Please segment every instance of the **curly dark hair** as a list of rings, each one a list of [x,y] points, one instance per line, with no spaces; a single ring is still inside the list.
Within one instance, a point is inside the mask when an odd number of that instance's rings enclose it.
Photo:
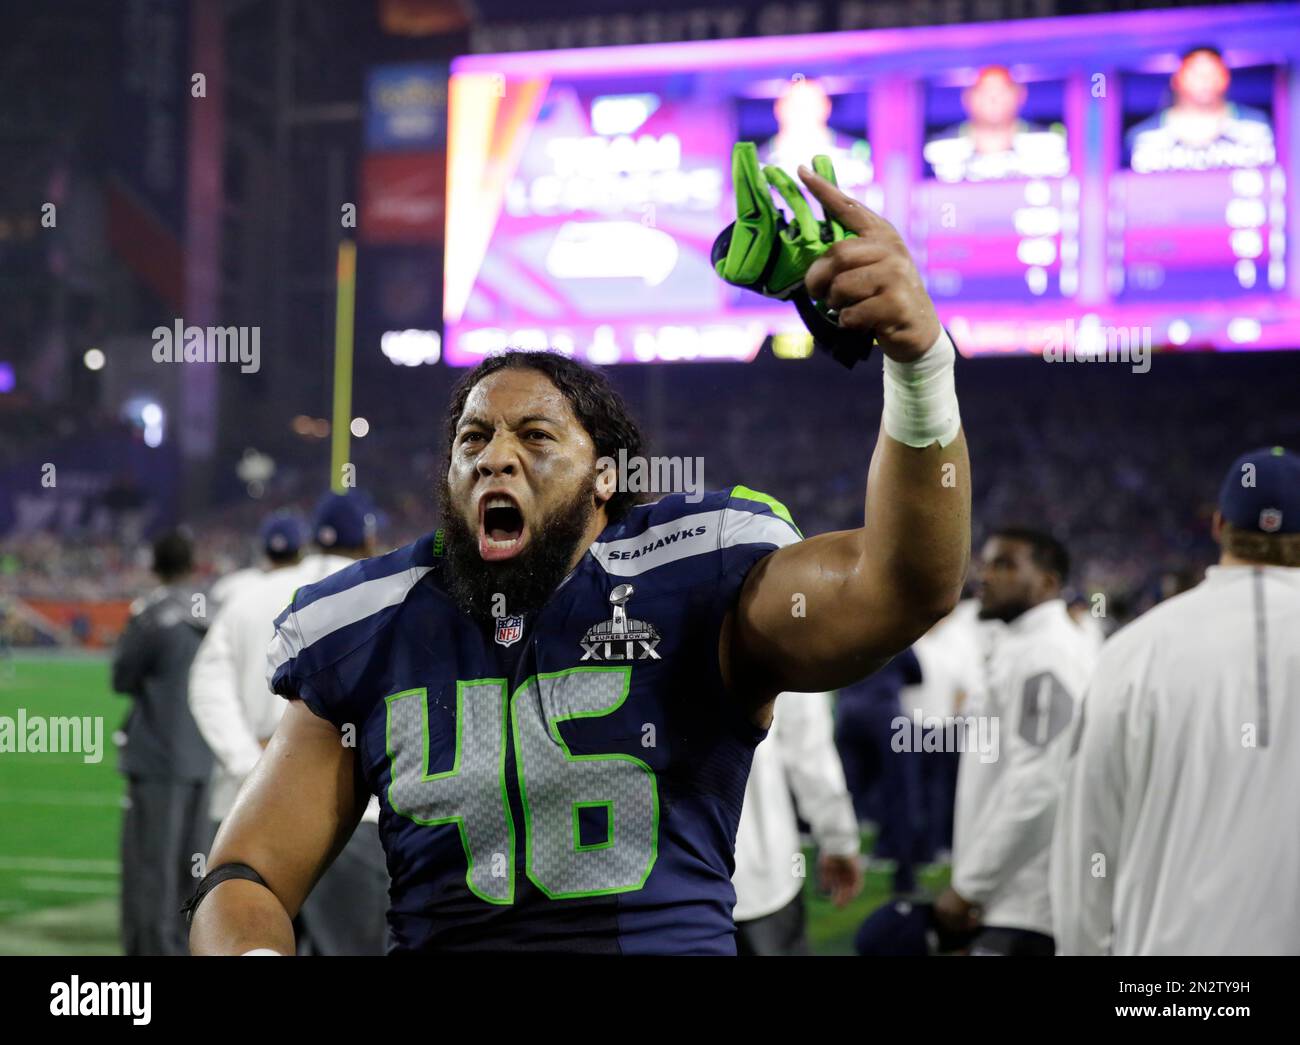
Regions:
[[[445,422],[446,458],[449,465],[457,425],[471,391],[483,379],[503,369],[531,369],[545,375],[565,397],[579,422],[593,441],[597,461],[603,457],[617,458],[620,448],[630,457],[643,455],[645,442],[641,429],[629,412],[623,400],[602,372],[556,352],[508,350],[485,359],[462,378],[452,391]],[[605,505],[608,520],[618,522],[642,498],[642,494],[618,490]]]

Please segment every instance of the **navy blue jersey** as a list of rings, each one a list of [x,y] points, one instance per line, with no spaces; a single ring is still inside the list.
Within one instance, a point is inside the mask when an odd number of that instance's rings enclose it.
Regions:
[[[718,661],[719,632],[750,568],[765,555],[800,538],[784,507],[764,495],[740,486],[690,504],[679,494],[635,509],[605,530],[539,611],[480,624],[462,612],[446,592],[440,533],[349,568],[300,590],[280,618],[270,654],[272,688],[341,728],[354,727],[361,773],[381,804],[380,830],[391,878],[389,921],[393,953],[477,950],[612,953],[734,953],[733,846],[753,750],[764,734],[724,691]]]

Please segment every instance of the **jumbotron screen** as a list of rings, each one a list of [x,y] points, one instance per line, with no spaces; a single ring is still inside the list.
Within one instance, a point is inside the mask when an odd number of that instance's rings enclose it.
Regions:
[[[1040,353],[1051,340],[1119,330],[1171,350],[1252,350],[1300,346],[1300,270],[1294,261],[1300,116],[1300,15],[1293,4],[1113,14],[974,25],[463,57],[453,63],[450,90],[444,357],[463,366],[505,346],[554,348],[595,363],[753,359],[768,336],[805,332],[792,306],[723,284],[710,265],[713,238],[734,216],[729,157],[736,140],[756,141],[761,159],[791,172],[820,152],[832,156],[841,187],[886,217],[905,237],[945,324],[965,354]]]

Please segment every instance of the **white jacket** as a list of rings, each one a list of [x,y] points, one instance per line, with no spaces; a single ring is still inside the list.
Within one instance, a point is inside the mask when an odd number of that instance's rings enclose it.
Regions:
[[[919,685],[906,688],[899,698],[903,714],[913,716],[920,710],[922,718],[950,716],[967,710],[966,702],[972,700],[982,687],[984,675],[984,657],[990,634],[1002,628],[1001,622],[978,620],[979,604],[976,599],[964,599],[954,610],[914,643],[913,650],[921,666],[922,680]]]
[[[982,906],[985,926],[1022,929],[1052,934],[1048,879],[1050,841],[1068,753],[1071,730],[1095,658],[1090,642],[1069,616],[1063,600],[1055,599],[1035,606],[1005,627],[988,632],[991,644],[984,687],[973,696],[964,714],[988,717],[989,736],[996,727],[996,751],[966,750],[961,757],[955,811],[952,886],[962,897]]]
[[[1299,954],[1300,950],[1300,629],[1300,567],[1212,566],[1201,585],[1166,601],[1112,637],[1104,646],[1085,703],[1086,711],[1063,798],[1052,853],[1052,900],[1058,951],[1066,954],[1177,955]]]
[[[275,634],[274,620],[288,605],[299,587],[323,579],[352,563],[351,559],[335,555],[311,554],[294,565],[271,570],[260,577],[244,580],[227,602],[219,608],[191,666],[188,701],[196,724],[215,756],[210,814],[214,820],[223,820],[232,807],[240,787],[261,757],[262,743],[272,736],[288,702],[270,691],[265,680],[266,652]]]
[[[820,850],[837,855],[857,854],[860,843],[859,829],[834,741],[830,695],[826,693],[783,693],[777,699],[770,735],[755,750],[736,841],[733,882],[738,896],[733,918],[742,922],[769,915],[790,903],[803,887],[803,860],[791,790]]]
[[[218,579],[209,589],[208,598],[214,612],[233,598],[244,586],[257,582],[266,575],[266,571],[257,567],[249,567],[234,571]]]

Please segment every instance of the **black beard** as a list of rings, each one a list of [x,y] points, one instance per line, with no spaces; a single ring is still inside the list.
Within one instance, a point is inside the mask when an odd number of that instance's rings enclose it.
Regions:
[[[529,520],[530,540],[523,551],[510,559],[497,562],[484,561],[479,554],[477,533],[471,529],[459,511],[453,506],[445,477],[440,483],[438,497],[446,547],[448,592],[466,614],[484,623],[499,616],[525,614],[538,610],[570,571],[570,565],[595,510],[595,475],[589,477],[568,501],[542,520]],[[504,611],[500,605],[499,595],[504,597]]]

